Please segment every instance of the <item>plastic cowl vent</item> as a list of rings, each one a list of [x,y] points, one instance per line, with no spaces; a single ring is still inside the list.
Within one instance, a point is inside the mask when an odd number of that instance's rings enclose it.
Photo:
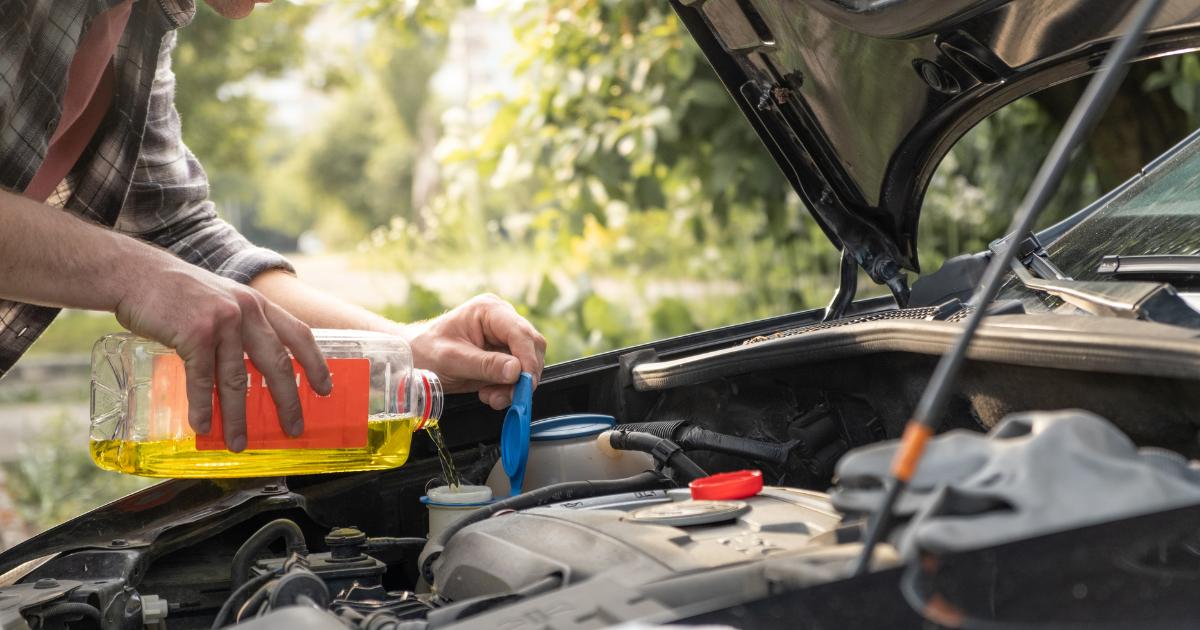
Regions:
[[[982,548],[1045,534],[1200,503],[1200,470],[1191,468],[1182,456],[1158,449],[1139,449],[1108,421],[1083,410],[1050,411],[1009,415],[987,435],[959,430],[933,438],[909,488],[897,503],[897,518],[909,521],[892,539],[903,555],[911,558],[917,549],[950,552]],[[850,452],[837,467],[839,483],[831,495],[837,509],[852,515],[869,513],[879,502],[897,443],[889,442]]]

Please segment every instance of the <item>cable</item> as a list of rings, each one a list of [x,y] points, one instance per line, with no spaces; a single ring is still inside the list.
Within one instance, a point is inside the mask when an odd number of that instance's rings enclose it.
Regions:
[[[286,540],[287,549],[286,556],[295,553],[304,557],[308,552],[302,530],[294,521],[287,519],[277,519],[268,523],[253,534],[240,546],[233,558],[231,568],[231,587],[236,588],[245,582],[249,577],[252,564],[259,553],[266,549],[269,544],[282,537]]]
[[[874,548],[890,529],[894,505],[914,474],[928,440],[934,433],[953,384],[961,368],[967,350],[990,304],[998,292],[1002,275],[1007,271],[1022,238],[1031,231],[1037,217],[1060,183],[1072,153],[1091,129],[1118,87],[1126,69],[1125,65],[1137,48],[1143,34],[1163,0],[1144,0],[1132,10],[1133,20],[1113,49],[1104,59],[1098,74],[1091,80],[1042,164],[1014,217],[1008,238],[993,256],[970,303],[973,307],[953,348],[941,357],[907,425],[892,463],[891,482],[883,500],[870,520],[862,551],[855,568],[855,576],[868,571]]]
[[[211,629],[218,630],[224,626],[226,619],[240,600],[247,594],[255,593],[271,580],[279,575],[281,571],[277,570],[253,577],[234,589],[229,598],[225,601],[214,619]]]
[[[375,537],[366,539],[366,550],[372,552],[376,552],[394,549],[420,549],[426,544],[427,539],[419,537]]]
[[[48,607],[35,614],[43,620],[54,618],[54,617],[79,615],[92,620],[99,624],[101,620],[100,610],[88,604],[75,602],[63,602]]]
[[[269,580],[252,593],[239,608],[234,617],[235,624],[241,622],[248,612],[256,610],[256,614],[261,614],[263,604],[266,604],[270,595],[269,584]]]
[[[617,425],[613,430],[618,431],[639,431],[671,440],[688,450],[700,450],[727,454],[755,461],[782,465],[787,463],[792,449],[801,446],[799,439],[784,443],[776,443],[728,435],[696,426],[685,420],[634,423]]]
[[[613,449],[639,451],[649,454],[662,465],[670,466],[676,475],[685,477],[684,481],[689,481],[709,475],[684,453],[683,448],[669,439],[640,431],[610,430],[601,435],[599,439],[603,440],[606,433],[608,437],[608,443]]]

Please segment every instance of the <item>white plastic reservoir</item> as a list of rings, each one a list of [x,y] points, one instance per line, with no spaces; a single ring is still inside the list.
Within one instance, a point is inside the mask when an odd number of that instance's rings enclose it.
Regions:
[[[649,454],[630,451],[616,451],[610,448],[600,448],[595,438],[601,433],[614,427],[615,421],[612,416],[593,414],[574,414],[536,420],[530,424],[530,447],[523,488],[525,492],[557,482],[623,478],[654,468],[654,460]],[[510,496],[509,481],[501,465],[497,461],[486,482],[497,499]]]
[[[440,486],[429,489],[426,496],[421,497],[421,502],[427,507],[429,522],[428,536],[432,538],[455,521],[469,513],[492,502],[492,492],[488,487],[464,485],[452,489],[448,486]]]

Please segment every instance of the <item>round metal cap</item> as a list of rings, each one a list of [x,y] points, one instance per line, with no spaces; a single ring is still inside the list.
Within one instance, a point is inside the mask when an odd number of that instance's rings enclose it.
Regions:
[[[738,501],[683,501],[656,505],[633,511],[629,516],[629,520],[640,523],[667,525],[680,527],[711,524],[734,520],[748,511],[749,507],[746,503]]]

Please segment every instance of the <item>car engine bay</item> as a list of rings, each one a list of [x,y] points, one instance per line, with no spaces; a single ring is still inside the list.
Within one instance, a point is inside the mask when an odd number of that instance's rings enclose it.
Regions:
[[[863,535],[862,495],[874,485],[853,464],[896,437],[939,352],[938,335],[952,333],[956,322],[935,320],[923,309],[851,317],[838,325],[780,323],[731,343],[708,339],[709,351],[666,346],[554,367],[534,396],[538,416],[585,412],[608,413],[625,423],[594,438],[612,448],[648,452],[657,465],[631,476],[558,482],[477,509],[430,537],[419,499],[440,469],[431,451],[416,454],[406,466],[386,472],[248,480],[174,480],[159,484],[47,532],[0,556],[0,613],[7,628],[283,628],[289,626],[378,629],[502,627],[599,628],[625,621],[674,621],[830,584],[853,583],[848,568]],[[1011,413],[1036,409],[1078,409],[1107,432],[1100,443],[1115,445],[1099,459],[1125,467],[1149,445],[1159,468],[1168,452],[1172,475],[1186,477],[1197,442],[1195,424],[1179,415],[1183,400],[1194,397],[1200,342],[1170,326],[1137,322],[1110,329],[1100,318],[1012,316],[990,317],[950,407],[947,439],[1042,439],[1033,428],[1014,438]],[[477,404],[457,400],[446,413],[448,441],[465,480],[481,484],[497,459],[497,416]],[[761,489],[729,499],[694,500],[687,484],[705,475],[748,469],[761,471]],[[906,540],[903,527],[874,556],[877,569],[897,568],[905,556],[925,552]],[[1016,533],[1018,539],[1096,524],[1086,509]],[[1072,356],[1072,329],[1090,341],[1091,363]],[[1166,560],[1194,572],[1194,550]],[[1186,533],[1159,526],[1155,531],[1183,537],[1172,543],[1193,550]],[[1143,511],[1181,508],[1176,494]],[[1054,497],[1056,478],[1034,484]],[[856,341],[852,352],[838,350],[841,336]],[[1163,360],[1168,345],[1180,361]],[[1038,353],[1023,352],[1022,343],[1037,345]],[[1053,425],[1034,416],[1028,426]],[[1154,355],[1154,370],[1138,357]]]

